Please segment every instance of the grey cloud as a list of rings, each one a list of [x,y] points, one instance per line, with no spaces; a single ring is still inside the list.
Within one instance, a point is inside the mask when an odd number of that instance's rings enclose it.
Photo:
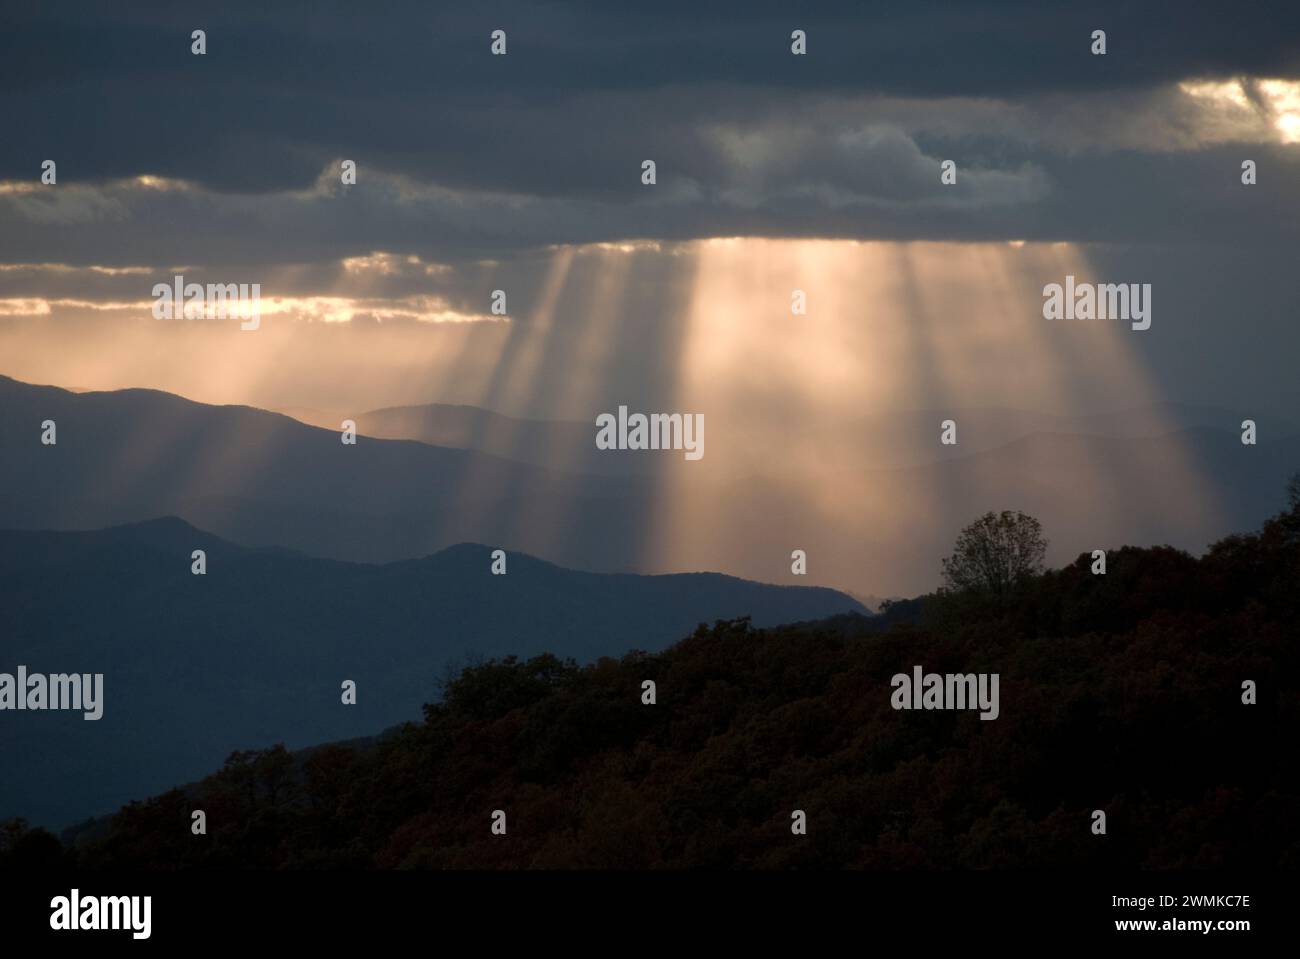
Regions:
[[[272,191],[305,187],[325,158],[341,151],[374,157],[386,169],[459,188],[533,192],[611,189],[619,180],[617,159],[693,128],[690,118],[721,109],[738,120],[784,94],[811,104],[822,98],[877,94],[910,99],[1064,97],[1154,89],[1190,76],[1295,75],[1300,67],[1300,7],[1277,1],[1244,11],[1227,4],[1102,2],[1064,13],[1035,2],[867,4],[848,1],[795,10],[776,2],[611,4],[505,2],[456,8],[413,2],[375,7],[347,2],[265,4],[238,0],[221,4],[69,4],[12,13],[0,39],[0,91],[11,141],[0,155],[0,177],[27,177],[33,156],[61,155],[81,179],[129,176],[144,171],[191,178],[223,190]],[[1109,30],[1111,53],[1103,59],[1087,54],[1088,34],[1099,25]],[[509,30],[512,46],[507,57],[487,56],[488,34],[498,26]],[[795,25],[809,32],[810,56],[789,56],[789,32]],[[190,56],[188,32],[201,25],[209,34],[209,54]]]
[[[231,269],[334,261],[380,249],[458,263],[565,243],[739,235],[911,239],[1294,243],[1300,215],[1300,148],[1261,142],[1269,106],[1256,95],[1257,116],[1194,101],[1176,87],[1186,77],[1297,76],[1300,8],[1280,3],[1245,12],[1229,6],[1103,3],[1065,14],[1034,3],[827,4],[814,11],[763,2],[718,6],[667,2],[640,8],[587,3],[476,5],[459,13],[414,3],[382,8],[338,2],[264,5],[234,1],[220,6],[144,4],[118,10],[88,4],[15,14],[0,38],[0,106],[6,119],[0,178],[35,183],[41,158],[58,159],[61,183],[38,194],[0,193],[0,260],[118,264],[192,262]],[[143,191],[118,182],[144,173],[187,180],[191,191]],[[1244,156],[1260,162],[1261,186],[1244,195],[1236,173]],[[1107,58],[1089,57],[1086,36],[1098,24],[1110,32]],[[341,191],[335,170],[341,157],[359,162],[359,184]],[[510,31],[510,54],[489,57],[487,34],[498,25]],[[788,32],[796,24],[810,34],[809,57],[789,56]],[[210,34],[207,57],[190,56],[188,31],[199,25]],[[658,163],[659,184],[651,190],[638,182],[642,159]],[[939,160],[958,162],[957,186],[939,186]]]

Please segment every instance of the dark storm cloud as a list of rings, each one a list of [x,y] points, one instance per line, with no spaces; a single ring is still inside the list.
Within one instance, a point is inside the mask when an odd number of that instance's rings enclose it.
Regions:
[[[182,5],[54,4],[11,13],[0,39],[0,85],[7,127],[0,177],[29,177],[34,157],[61,155],[78,178],[128,176],[146,170],[226,188],[257,191],[303,186],[338,152],[383,156],[386,167],[453,186],[528,191],[609,186],[615,156],[642,155],[663,121],[720,105],[740,118],[767,103],[773,89],[800,94],[1003,97],[1155,86],[1195,75],[1295,75],[1300,59],[1300,6],[1283,2],[1238,10],[1229,5],[1096,3],[1068,10],[1036,2],[787,5],[778,3],[478,3],[456,11],[435,3],[222,3]],[[648,116],[630,96],[665,87],[740,86],[744,95],[698,100],[688,92],[654,104]],[[1098,26],[1109,31],[1110,54],[1103,59],[1088,55],[1088,34]],[[508,56],[487,56],[488,34],[497,26],[509,31]],[[810,56],[789,56],[789,33],[796,26],[809,33]],[[208,32],[209,52],[203,59],[189,54],[189,31],[197,26]],[[520,163],[534,155],[559,163]]]
[[[679,240],[718,235],[956,240],[1017,239],[1106,243],[1128,241],[1166,245],[1217,244],[1293,248],[1300,239],[1300,162],[1294,147],[1253,147],[1267,186],[1244,188],[1238,178],[1239,149],[1215,148],[1177,157],[1135,154],[1060,157],[997,173],[962,172],[962,189],[906,201],[883,195],[885,187],[866,179],[739,182],[725,192],[693,180],[663,177],[656,198],[618,203],[563,197],[472,196],[413,186],[370,173],[358,187],[313,193],[246,196],[183,190],[158,191],[118,185],[107,189],[65,186],[0,199],[0,263],[45,262],[113,266],[187,263],[240,270],[241,275],[277,264],[315,263],[382,251],[420,255],[425,261],[460,263],[559,244],[642,238]],[[894,179],[900,196],[907,196],[915,159],[902,149]],[[927,165],[937,181],[937,160]]]
[[[479,3],[475,5],[227,2],[183,5],[59,4],[9,12],[0,39],[0,180],[35,183],[43,158],[59,163],[57,195],[0,195],[0,262],[140,263],[311,262],[389,249],[441,260],[471,259],[557,243],[728,235],[1180,241],[1191,235],[1292,242],[1300,208],[1296,148],[1259,143],[1229,150],[1222,135],[1203,143],[1175,85],[1187,77],[1297,76],[1300,6],[1100,3],[1073,10],[1040,3],[829,4],[795,8],[783,3]],[[346,193],[318,185],[341,157],[358,160],[361,182]],[[145,192],[113,181],[145,174],[185,180],[189,191]],[[1266,165],[1257,197],[1244,197],[1236,177],[1243,155]],[[957,186],[938,188],[938,163],[948,157],[960,164]],[[659,185],[650,192],[639,183],[640,163],[649,157],[659,164]],[[509,55],[488,56],[489,33],[499,27],[509,31]],[[808,31],[809,56],[790,56],[788,35],[796,27]],[[1108,56],[1089,55],[1089,33],[1108,30]],[[189,33],[207,30],[208,55],[191,56]]]

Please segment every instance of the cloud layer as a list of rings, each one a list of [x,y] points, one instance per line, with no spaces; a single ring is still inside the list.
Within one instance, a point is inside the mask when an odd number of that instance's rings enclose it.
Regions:
[[[658,2],[642,10],[585,3],[494,3],[452,13],[413,3],[376,9],[350,3],[233,4],[122,9],[85,4],[13,15],[0,41],[0,97],[6,128],[0,164],[0,261],[116,264],[320,263],[382,250],[445,262],[500,257],[555,244],[729,236],[1259,243],[1295,242],[1300,199],[1300,7],[1279,3],[1246,12],[1171,4],[1102,4],[1064,15],[1033,3],[833,5],[796,13],[783,4],[711,5]],[[1252,196],[1238,182],[1243,158],[1258,162],[1261,182]],[[39,186],[40,162],[58,162],[58,186]],[[947,158],[958,163],[957,184],[941,186],[938,165]],[[792,56],[789,37],[795,27],[808,34],[808,55]],[[1090,33],[1107,29],[1108,55],[1090,55]],[[490,55],[489,34],[507,30],[508,55]],[[342,159],[358,163],[358,185],[340,185]],[[207,54],[191,55],[190,32],[207,33]],[[646,158],[659,167],[655,187],[639,182]]]

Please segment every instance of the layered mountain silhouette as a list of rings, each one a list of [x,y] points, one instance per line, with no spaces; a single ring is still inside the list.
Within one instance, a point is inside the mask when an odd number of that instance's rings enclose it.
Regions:
[[[465,541],[488,542],[545,555],[582,568],[624,570],[634,566],[654,507],[652,491],[643,483],[612,484],[580,475],[557,473],[479,453],[409,442],[363,439],[355,446],[344,446],[336,433],[304,425],[288,417],[248,407],[204,405],[150,389],[80,394],[0,378],[0,402],[7,413],[0,425],[0,479],[7,494],[0,504],[0,526],[23,528],[100,528],[171,514],[248,545],[280,545],[331,558],[376,562],[416,557]],[[58,424],[57,445],[41,446],[39,425],[48,419]]]
[[[249,546],[282,546],[341,561],[386,562],[422,556],[468,540],[525,552],[580,570],[634,572],[717,570],[765,582],[804,583],[791,573],[791,550],[807,551],[808,580],[865,595],[914,595],[934,587],[939,563],[961,526],[986,510],[1023,509],[1040,518],[1052,543],[1049,562],[1065,562],[1082,551],[1125,543],[1168,544],[1195,552],[1234,529],[1255,527],[1278,505],[1279,490],[1300,459],[1300,437],[1285,423],[1260,422],[1258,445],[1242,445],[1239,413],[1170,406],[1099,416],[1062,419],[1012,411],[959,411],[957,446],[941,446],[938,413],[901,413],[838,427],[840,433],[808,443],[826,454],[801,456],[775,444],[761,473],[729,459],[726,423],[710,419],[708,453],[696,464],[676,454],[625,454],[658,468],[642,473],[596,475],[502,457],[578,445],[580,424],[531,424],[462,408],[448,421],[435,409],[419,408],[394,420],[393,431],[464,444],[482,432],[482,448],[448,448],[416,440],[361,437],[355,446],[343,445],[337,432],[250,407],[205,405],[147,389],[79,394],[0,378],[0,487],[0,527],[60,529],[101,528],[170,514]],[[40,444],[41,422],[56,421],[58,445]],[[574,470],[596,455],[592,428]],[[915,463],[929,446],[932,459]]]
[[[491,549],[465,543],[424,558],[376,566],[313,558],[284,549],[246,549],[173,518],[91,532],[0,531],[0,672],[104,673],[103,717],[91,722],[72,712],[7,712],[0,716],[0,816],[22,816],[36,823],[60,826],[207,771],[234,750],[287,742],[291,747],[370,734],[418,714],[448,669],[484,657],[552,652],[584,662],[634,649],[659,650],[706,622],[746,615],[765,625],[864,611],[859,602],[829,589],[764,585],[713,573],[648,577],[571,571],[519,553],[508,554],[505,576],[491,574]],[[191,555],[196,548],[206,551],[206,574],[193,575]],[[356,705],[342,705],[343,681],[357,683]]]
[[[1125,438],[1155,437],[1191,430],[1232,431],[1252,413],[1162,401],[1149,406],[1096,414],[1060,415],[1002,407],[879,411],[842,425],[816,427],[815,441],[821,465],[868,470],[905,467],[964,457],[994,449],[1038,433]],[[338,432],[343,419],[352,419],[362,434],[378,438],[412,440],[439,446],[469,449],[561,471],[619,475],[653,472],[666,461],[625,452],[595,450],[592,426],[588,422],[519,419],[476,407],[437,403],[376,409],[358,414],[307,408],[283,408],[275,410],[311,425]],[[961,425],[961,444],[944,446],[935,442],[937,425],[950,417]],[[1273,438],[1300,435],[1300,422],[1271,420],[1266,427]],[[782,423],[772,424],[773,446],[796,444],[797,436],[781,436]]]
[[[761,630],[743,621],[716,623],[656,654],[635,653],[579,668],[549,656],[482,663],[462,671],[422,716],[377,738],[290,753],[284,746],[233,756],[211,775],[65,833],[63,839],[19,828],[8,860],[14,870],[61,862],[108,870],[245,869],[784,869],[977,869],[1270,870],[1300,865],[1300,761],[1277,737],[1297,715],[1295,622],[1300,612],[1300,487],[1289,492],[1290,508],[1255,533],[1229,536],[1198,558],[1165,547],[1116,549],[1105,575],[1095,574],[1090,556],[1021,581],[1005,594],[980,589],[918,597],[871,618],[853,615]],[[898,709],[894,681],[918,664],[940,673],[988,672],[1000,676],[998,720],[986,722],[972,708]],[[198,842],[183,828],[194,808],[208,810],[209,835]],[[509,840],[489,832],[488,810],[508,811]],[[792,832],[793,809],[807,818],[807,834]],[[644,680],[657,684],[653,707],[643,701]],[[1097,809],[1106,814],[1105,836],[1094,833]]]

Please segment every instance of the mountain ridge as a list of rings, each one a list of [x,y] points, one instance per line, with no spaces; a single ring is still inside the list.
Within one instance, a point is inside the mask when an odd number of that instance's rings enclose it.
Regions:
[[[1199,425],[1153,437],[1037,432],[992,449],[978,449],[976,424],[959,424],[959,445],[941,447],[937,422],[888,422],[891,436],[926,451],[927,462],[898,467],[861,461],[864,454],[802,447],[766,463],[725,462],[721,445],[698,463],[663,457],[660,472],[617,476],[559,472],[473,450],[431,446],[416,440],[360,439],[356,447],[341,444],[337,433],[251,407],[215,407],[154,392],[76,394],[4,380],[0,392],[7,416],[0,418],[0,526],[32,529],[102,528],[170,513],[234,542],[256,547],[278,546],[325,558],[374,564],[429,555],[456,543],[475,542],[546,558],[572,570],[657,574],[673,570],[718,570],[749,580],[792,583],[791,550],[805,550],[810,580],[867,595],[912,595],[934,588],[941,558],[962,526],[988,509],[1029,511],[1045,525],[1054,563],[1107,543],[1162,544],[1198,551],[1232,530],[1259,524],[1300,459],[1300,436],[1280,434],[1281,424],[1261,423],[1258,446],[1244,446],[1232,427]],[[59,445],[41,446],[39,424],[48,417],[58,421]]]
[[[742,616],[770,625],[867,610],[854,599],[823,587],[767,585],[711,572],[645,576],[578,571],[508,550],[506,575],[492,575],[490,547],[465,543],[422,558],[377,565],[318,558],[277,548],[248,548],[217,537],[174,517],[102,530],[62,531],[0,530],[0,637],[4,637],[2,673],[25,665],[31,673],[103,673],[103,717],[88,723],[76,712],[28,711],[6,714],[0,726],[0,766],[23,772],[0,780],[0,819],[18,815],[40,824],[67,824],[167,785],[196,777],[234,751],[285,742],[295,747],[374,734],[417,713],[443,675],[457,664],[486,657],[551,652],[583,662],[667,646],[705,622]],[[341,683],[356,682],[356,705],[341,702]],[[193,549],[206,552],[204,575],[191,573]]]

